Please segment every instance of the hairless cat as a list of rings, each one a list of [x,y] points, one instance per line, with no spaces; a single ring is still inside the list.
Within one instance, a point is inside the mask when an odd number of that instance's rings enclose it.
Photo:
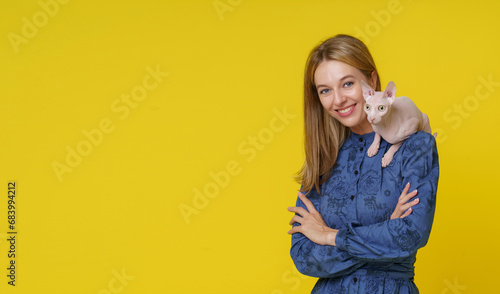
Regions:
[[[374,91],[370,86],[363,81],[361,81],[364,98],[366,102],[364,109],[367,114],[367,118],[376,134],[373,142],[367,152],[367,156],[372,157],[377,154],[380,144],[381,137],[392,145],[382,158],[382,167],[386,167],[392,160],[395,153],[409,136],[418,131],[422,130],[431,134],[431,130],[428,117],[425,113],[422,113],[411,99],[407,97],[395,97],[396,89],[394,82],[390,81],[383,92]]]

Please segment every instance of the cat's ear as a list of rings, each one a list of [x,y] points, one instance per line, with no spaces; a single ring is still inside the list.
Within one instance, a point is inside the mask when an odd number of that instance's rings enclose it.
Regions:
[[[363,80],[361,80],[361,83],[363,94],[364,99],[366,100],[370,97],[374,95],[374,90]]]
[[[392,81],[390,81],[386,87],[384,93],[384,97],[388,97],[386,98],[390,101],[391,105],[393,101],[396,96],[396,87],[394,82]]]

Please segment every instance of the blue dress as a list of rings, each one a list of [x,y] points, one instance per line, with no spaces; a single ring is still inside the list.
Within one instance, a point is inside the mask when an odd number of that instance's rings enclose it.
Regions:
[[[374,157],[367,157],[367,151],[374,138],[374,133],[359,135],[351,132],[339,151],[337,161],[328,180],[320,186],[321,195],[314,189],[307,195],[329,227],[339,230],[336,237],[336,246],[325,246],[314,243],[299,232],[292,235],[291,257],[300,273],[319,278],[311,293],[365,293],[369,294],[388,293],[420,293],[414,283],[414,266],[417,250],[427,244],[433,221],[439,173],[438,155],[434,136],[421,131],[410,136],[395,154],[391,163],[385,168],[381,167],[382,156],[392,145],[381,139],[380,149]],[[411,185],[410,192],[417,188],[420,202],[413,207],[413,211],[408,217],[389,220],[403,189],[409,181]],[[299,198],[296,205],[307,209]]]

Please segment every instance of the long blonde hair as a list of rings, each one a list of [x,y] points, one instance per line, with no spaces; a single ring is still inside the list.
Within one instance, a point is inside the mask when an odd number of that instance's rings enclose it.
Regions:
[[[317,45],[310,53],[306,64],[304,76],[304,121],[305,143],[305,161],[296,178],[297,182],[302,185],[301,192],[308,192],[314,187],[320,193],[319,186],[327,180],[336,161],[338,152],[345,139],[349,136],[350,130],[335,119],[323,108],[318,95],[314,80],[314,73],[321,62],[328,60],[336,60],[345,63],[358,69],[369,79],[374,71],[377,76],[376,87],[377,92],[381,89],[379,76],[373,59],[366,45],[358,39],[348,35],[339,34]]]

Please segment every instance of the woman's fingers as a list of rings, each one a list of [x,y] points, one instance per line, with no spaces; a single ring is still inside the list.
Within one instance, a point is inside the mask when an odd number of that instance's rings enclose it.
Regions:
[[[293,224],[297,223],[301,224],[302,219],[303,218],[297,215],[295,215],[291,220],[289,223],[289,225],[293,225]]]
[[[408,193],[408,192],[410,188],[410,183],[408,183],[404,188],[398,200],[398,202],[394,212],[393,213],[391,217],[391,219],[399,218],[403,218],[411,214],[413,210],[411,208],[419,203],[419,199],[417,198],[412,201],[409,201],[413,198],[419,193],[416,189],[413,191]]]
[[[409,193],[408,192],[410,188],[410,183],[408,183],[403,190],[402,193],[399,198],[400,202],[406,202],[416,195],[418,191],[417,190],[417,189]],[[404,201],[405,200],[407,201]]]
[[[416,196],[418,192],[416,189],[413,191],[409,193],[408,192],[410,188],[410,183],[408,183],[403,190],[401,195],[400,196],[399,200],[399,204],[402,205],[406,203],[411,199]]]
[[[312,213],[316,211],[315,207],[314,206],[310,200],[308,199],[307,198],[303,193],[299,192],[298,195],[299,199],[304,203],[309,213]]]
[[[403,218],[411,214],[412,212],[412,208],[410,208],[399,218]]]
[[[419,198],[417,198],[414,200],[409,202],[404,205],[403,204],[400,208],[401,213],[404,213],[399,217],[402,218],[403,218],[411,214],[412,212],[412,207],[418,204],[419,202]]]
[[[292,234],[296,233],[301,232],[302,226],[296,226],[294,227],[287,232],[288,234]]]
[[[288,207],[288,211],[292,212],[297,214],[290,220],[289,225],[293,225],[293,224],[297,223],[301,224],[302,221],[305,216],[311,212],[309,211],[315,211],[314,205],[305,196],[305,195],[299,192],[299,197],[306,206],[308,210],[307,210],[302,207]],[[297,232],[297,230],[293,231],[293,227],[288,233],[291,234]]]
[[[404,197],[400,198],[399,203],[400,206],[406,205],[407,203],[411,203],[410,200],[415,197],[418,193],[418,191],[416,190],[413,191],[405,195]]]
[[[405,211],[419,203],[419,198],[417,198],[401,206],[401,210],[404,211]]]
[[[308,211],[301,207],[288,207],[288,211],[296,213],[303,217],[308,213]]]
[[[399,199],[400,199],[405,196],[408,192],[410,187],[410,183],[408,182],[404,188],[401,195],[400,195]]]

